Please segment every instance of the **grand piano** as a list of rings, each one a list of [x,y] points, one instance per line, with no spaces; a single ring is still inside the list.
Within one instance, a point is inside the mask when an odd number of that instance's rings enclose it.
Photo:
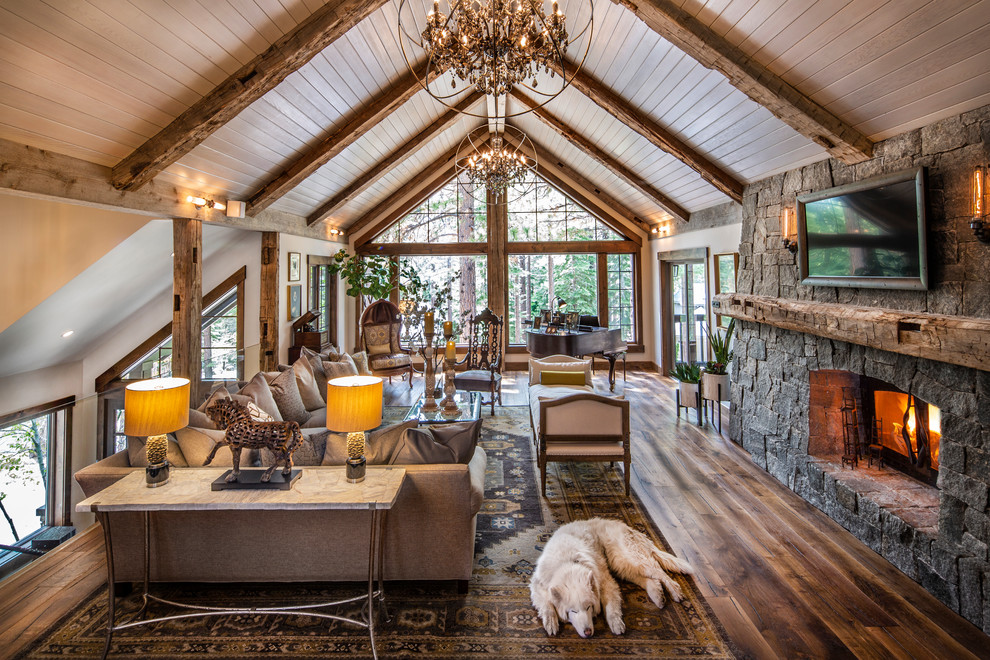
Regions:
[[[561,329],[555,333],[549,334],[542,330],[525,329],[527,340],[527,348],[531,355],[538,358],[559,354],[580,357],[587,355],[599,355],[609,361],[609,378],[610,390],[614,390],[616,361],[625,351],[628,345],[621,338],[620,329],[594,327],[589,330],[567,330]]]

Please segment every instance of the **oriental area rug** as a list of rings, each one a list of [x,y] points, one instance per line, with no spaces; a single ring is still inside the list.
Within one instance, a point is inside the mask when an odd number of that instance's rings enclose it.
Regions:
[[[626,633],[613,636],[601,616],[596,621],[594,638],[580,639],[571,626],[562,623],[558,637],[548,638],[530,603],[528,582],[542,548],[554,530],[566,522],[597,516],[618,519],[648,534],[662,549],[669,549],[635,497],[625,498],[621,471],[603,463],[550,464],[546,499],[541,498],[527,407],[505,407],[484,418],[481,442],[488,456],[485,500],[478,518],[474,574],[467,594],[459,595],[453,583],[388,583],[385,589],[392,621],[375,627],[379,658],[471,659],[476,658],[732,658],[732,644],[688,576],[675,575],[687,597],[658,610],[639,587],[621,581]],[[367,631],[344,623],[305,617],[256,613],[169,621],[115,632],[111,657],[174,658],[191,659],[372,657]],[[354,585],[310,584],[192,585],[159,585],[152,588],[159,597],[213,605],[231,602],[258,607],[333,599],[354,593]],[[103,648],[107,610],[105,590],[95,592],[22,655],[23,659],[99,658]],[[118,600],[118,621],[127,620],[140,606],[139,595]],[[179,613],[165,604],[153,603],[147,613],[156,617]],[[348,606],[347,615],[358,617],[358,606]],[[405,410],[386,410],[393,419]]]

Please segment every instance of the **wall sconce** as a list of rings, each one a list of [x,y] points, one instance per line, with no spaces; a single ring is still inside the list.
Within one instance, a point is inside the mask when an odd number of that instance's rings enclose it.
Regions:
[[[330,228],[329,231],[330,236],[337,238],[337,237],[341,237],[344,235],[344,231],[342,229],[334,228]]]
[[[788,206],[783,208],[782,220],[781,225],[782,243],[785,248],[793,254],[797,253],[798,247],[796,236],[795,210]]]
[[[978,241],[990,244],[990,225],[986,217],[987,198],[986,189],[986,174],[984,166],[976,166],[973,173],[972,186],[972,220],[970,224]]]
[[[189,195],[186,200],[186,201],[195,205],[199,209],[205,207],[221,211],[225,210],[226,206],[223,204],[210,199],[207,199]]]
[[[664,237],[669,235],[670,227],[670,222],[664,222],[657,225],[654,225],[651,230],[651,234],[655,237]]]

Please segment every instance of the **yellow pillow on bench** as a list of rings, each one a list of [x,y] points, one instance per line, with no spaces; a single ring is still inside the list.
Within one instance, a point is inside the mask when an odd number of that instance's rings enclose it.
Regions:
[[[558,385],[581,386],[585,386],[585,375],[584,371],[563,371],[543,370],[541,373],[541,384],[546,385]]]

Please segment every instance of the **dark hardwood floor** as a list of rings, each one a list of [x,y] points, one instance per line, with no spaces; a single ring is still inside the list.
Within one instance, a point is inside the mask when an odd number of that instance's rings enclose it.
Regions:
[[[696,583],[737,646],[747,656],[761,658],[990,658],[990,638],[936,600],[905,575],[751,462],[748,454],[709,426],[702,428],[675,415],[673,381],[650,373],[630,371],[626,384],[619,379],[616,389],[632,402],[633,487],[676,554],[689,560],[697,571]],[[104,581],[102,537],[92,529],[0,584],[0,658],[15,654]],[[503,405],[525,405],[528,385],[522,372],[506,372],[503,388]],[[397,380],[385,387],[388,405],[410,404],[422,389],[422,379],[417,377],[414,389]],[[723,417],[723,430],[727,436],[728,418]],[[597,385],[606,387],[600,370]]]

